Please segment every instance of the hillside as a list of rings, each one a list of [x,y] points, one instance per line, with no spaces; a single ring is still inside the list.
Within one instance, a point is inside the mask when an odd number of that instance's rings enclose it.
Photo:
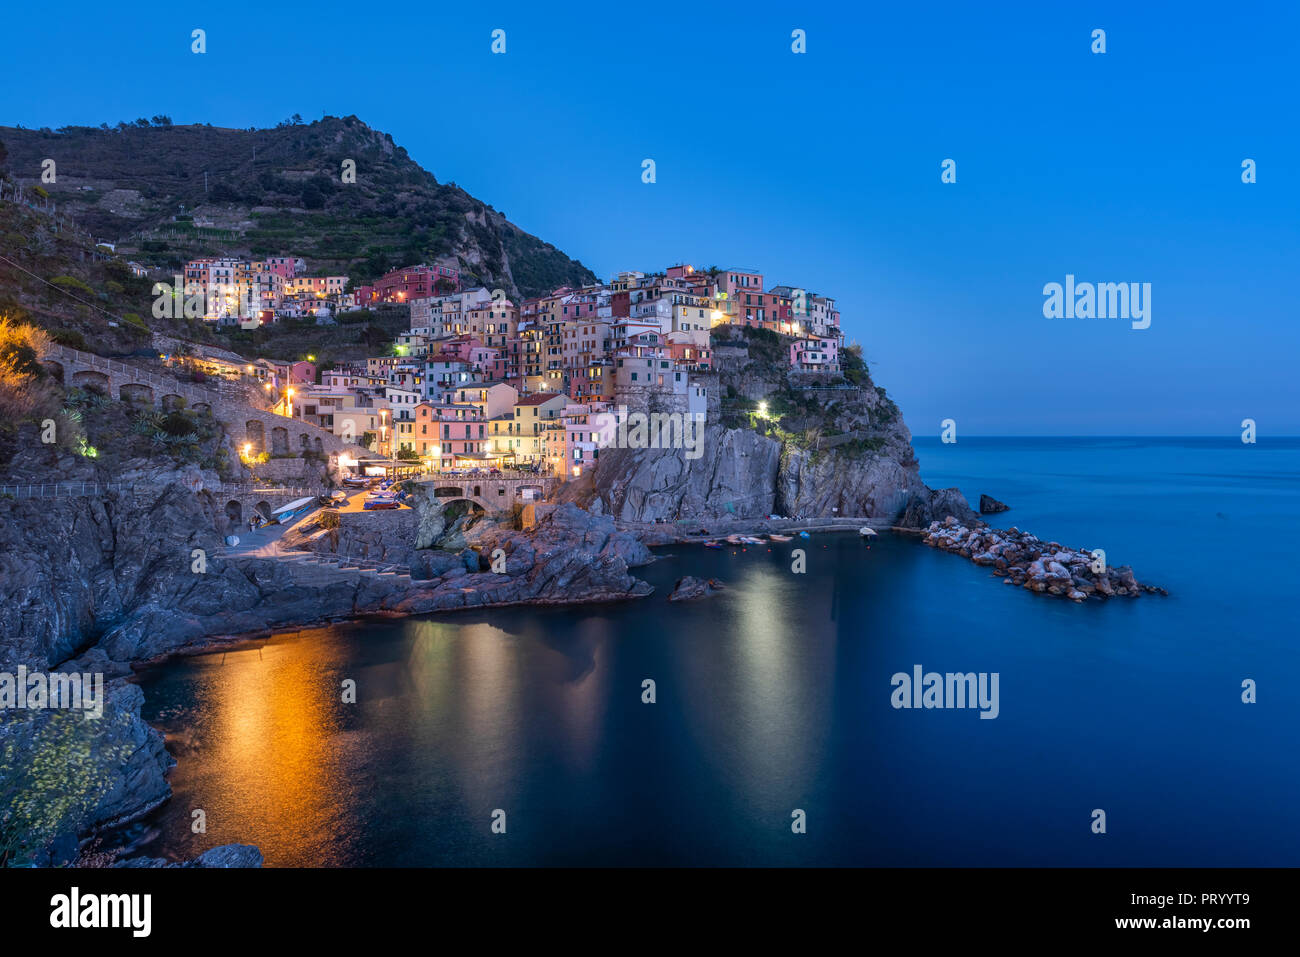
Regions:
[[[420,167],[391,137],[350,116],[256,130],[222,129],[204,125],[174,126],[164,118],[114,127],[65,127],[57,131],[0,127],[9,173],[25,186],[43,185],[64,215],[99,241],[117,242],[119,252],[150,265],[174,269],[193,256],[225,253],[255,257],[292,253],[306,258],[313,274],[346,274],[354,285],[370,281],[392,268],[447,257],[459,261],[466,283],[505,289],[510,296],[539,294],[595,278],[587,268],[549,244],[519,229],[492,207]],[[40,184],[41,162],[49,157],[57,163],[57,182]],[[356,183],[342,183],[342,163],[349,158],[356,162]]]

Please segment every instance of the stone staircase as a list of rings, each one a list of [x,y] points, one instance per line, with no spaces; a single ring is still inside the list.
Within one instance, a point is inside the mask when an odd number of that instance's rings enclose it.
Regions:
[[[295,577],[302,574],[319,578],[323,575],[325,580],[337,580],[338,575],[352,572],[369,577],[394,579],[407,583],[411,581],[408,566],[337,555],[325,555],[308,552],[285,552],[280,554],[280,560],[295,567]]]

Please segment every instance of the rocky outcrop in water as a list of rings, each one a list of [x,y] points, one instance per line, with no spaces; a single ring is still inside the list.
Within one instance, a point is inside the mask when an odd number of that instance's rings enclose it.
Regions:
[[[897,523],[900,527],[911,529],[922,529],[937,521],[943,521],[951,517],[960,522],[971,523],[978,522],[978,517],[958,488],[934,490],[924,488],[910,497],[903,515]]]
[[[933,522],[926,531],[925,544],[961,555],[978,565],[990,567],[993,575],[1004,578],[1004,583],[1023,587],[1031,591],[1081,602],[1089,598],[1138,597],[1145,593],[1168,594],[1165,589],[1138,582],[1129,566],[1107,567],[1100,556],[1089,550],[1065,548],[1056,542],[1045,542],[1014,527],[1002,531],[982,524],[969,527],[950,517],[942,522]]]
[[[1009,510],[1009,506],[986,494],[981,494],[979,501],[979,512],[982,514],[994,514],[1004,512]]]
[[[668,601],[678,601],[695,600],[711,596],[725,589],[725,585],[717,580],[711,578],[707,580],[692,576],[685,576],[676,582],[672,592],[668,595]]]
[[[252,845],[230,844],[211,848],[191,861],[175,862],[160,858],[139,857],[116,861],[112,866],[119,868],[260,868],[263,864],[263,856],[258,848]]]

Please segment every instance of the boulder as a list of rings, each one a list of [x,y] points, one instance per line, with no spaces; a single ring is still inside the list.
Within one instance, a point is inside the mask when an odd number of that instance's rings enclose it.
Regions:
[[[963,523],[970,524],[978,523],[978,517],[958,488],[948,488],[939,490],[924,489],[913,493],[898,524],[906,528],[924,528],[932,522],[952,519],[955,524]]]
[[[263,864],[263,855],[255,845],[228,844],[209,849],[192,861],[182,862],[173,862],[160,858],[139,857],[116,861],[112,866],[118,868],[205,868],[209,869],[244,868],[260,868]]]
[[[677,581],[673,590],[668,597],[668,601],[678,601],[699,599],[715,594],[726,587],[718,580],[710,578],[706,580],[692,576],[685,576]]]
[[[981,494],[979,502],[979,512],[982,514],[991,514],[1003,512],[1009,510],[1009,506],[1001,502],[986,494]]]

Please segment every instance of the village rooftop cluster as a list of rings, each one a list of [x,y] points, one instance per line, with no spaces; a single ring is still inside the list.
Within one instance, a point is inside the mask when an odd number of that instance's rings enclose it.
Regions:
[[[265,360],[224,371],[219,360],[207,360],[212,372],[256,375],[282,414],[300,418],[370,450],[382,463],[370,462],[372,473],[513,469],[576,477],[596,461],[603,441],[595,422],[631,412],[678,414],[701,422],[718,394],[713,352],[714,330],[724,326],[763,329],[779,334],[791,371],[837,376],[844,342],[835,300],[792,286],[765,287],[763,273],[749,268],[701,269],[681,263],[659,273],[621,272],[608,281],[513,302],[501,290],[461,289],[460,272],[448,265],[418,265],[394,271],[348,294],[346,277],[308,277],[301,258],[284,256],[257,263],[213,259],[195,260],[186,265],[186,283],[215,287],[220,301],[229,289],[271,290],[272,299],[259,299],[259,323],[294,316],[403,303],[410,311],[409,327],[384,354],[318,371],[314,356],[293,363]],[[222,314],[210,321],[248,325],[251,317]]]

